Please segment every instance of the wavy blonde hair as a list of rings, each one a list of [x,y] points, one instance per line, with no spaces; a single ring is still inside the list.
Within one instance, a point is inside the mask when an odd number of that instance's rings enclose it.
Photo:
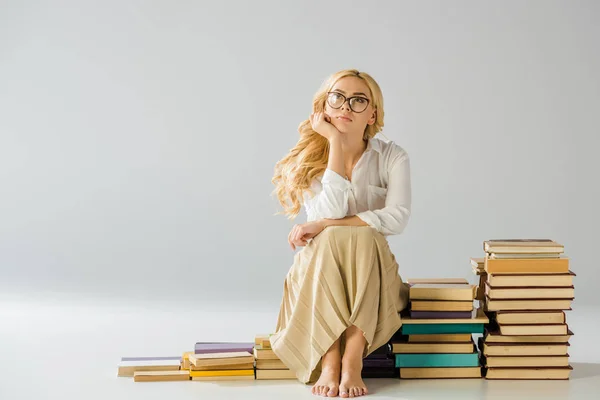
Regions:
[[[300,139],[285,157],[276,163],[274,175],[271,182],[276,186],[274,192],[285,211],[274,214],[286,214],[290,220],[296,218],[302,206],[303,192],[310,189],[311,182],[326,170],[328,162],[329,150],[329,144],[328,140],[313,130],[309,118],[300,124],[298,128]],[[357,77],[363,80],[369,88],[371,96],[371,104],[376,112],[376,119],[374,124],[366,126],[363,139],[368,140],[374,137],[384,127],[383,96],[379,85],[369,74],[353,69],[347,69],[336,72],[327,78],[313,97],[313,112],[324,112],[327,94],[339,79],[349,76]]]

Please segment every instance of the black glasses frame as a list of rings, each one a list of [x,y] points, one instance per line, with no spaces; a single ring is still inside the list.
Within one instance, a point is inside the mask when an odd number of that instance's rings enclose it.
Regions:
[[[349,98],[342,94],[342,93],[334,91],[331,91],[327,93],[327,102],[329,106],[335,109],[339,109],[340,108],[347,102],[348,102],[350,108],[353,112],[357,113],[361,113],[365,111],[368,107],[370,101],[368,98],[361,96],[355,96],[349,97]],[[368,101],[367,102],[367,103],[364,110],[360,111],[356,111],[352,106],[351,100],[357,98]],[[340,96],[344,98],[344,102],[338,107],[336,107],[332,106],[329,100],[331,96],[331,94],[335,94]]]

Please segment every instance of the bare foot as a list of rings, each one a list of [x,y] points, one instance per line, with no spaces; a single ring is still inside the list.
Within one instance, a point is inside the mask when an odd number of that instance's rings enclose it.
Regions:
[[[342,365],[341,381],[339,386],[340,396],[344,398],[353,397],[357,397],[368,394],[367,388],[362,379],[361,373],[362,369],[362,359],[358,358],[355,358],[351,360],[343,360]]]
[[[327,397],[337,397],[338,395],[340,379],[340,367],[338,363],[338,366],[324,366],[322,369],[321,374],[318,380],[312,389],[312,394]]]

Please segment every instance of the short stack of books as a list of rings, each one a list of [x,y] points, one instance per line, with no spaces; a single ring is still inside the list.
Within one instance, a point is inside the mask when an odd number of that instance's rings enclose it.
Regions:
[[[410,286],[409,298],[410,302],[409,314],[402,317],[403,324],[400,330],[391,340],[392,348],[400,378],[481,378],[480,358],[471,334],[483,333],[484,327],[489,321],[483,310],[473,308],[476,286],[470,285],[466,279],[413,279],[407,281]]]
[[[118,367],[118,377],[132,377],[136,382],[145,381],[162,381],[185,380],[189,380],[189,371],[183,371],[179,369],[183,359],[179,356],[155,357],[150,356],[148,357],[122,357]]]
[[[562,256],[565,246],[548,239],[506,239],[484,241],[484,271],[478,271],[483,280],[485,296],[483,306],[491,321],[484,335],[479,341],[486,379],[569,379],[571,369],[568,352],[569,340],[573,334],[567,325],[565,311],[570,310],[574,295],[573,279],[575,275],[569,268],[569,258]]]
[[[271,347],[269,338],[272,334],[259,334],[255,336],[254,355],[256,362],[256,380],[296,379],[296,375],[276,356]]]
[[[216,342],[197,342],[195,345],[194,353],[183,353],[183,367],[188,367],[191,380],[196,381],[239,380],[254,380],[254,368],[253,343],[249,342],[230,343]]]
[[[382,346],[363,359],[362,378],[398,378],[398,372],[395,366],[395,361],[391,345],[389,342]]]

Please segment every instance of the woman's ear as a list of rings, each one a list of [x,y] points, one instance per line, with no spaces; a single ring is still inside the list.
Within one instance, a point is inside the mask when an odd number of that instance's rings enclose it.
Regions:
[[[368,121],[368,125],[373,125],[376,120],[376,115],[377,117],[376,112],[378,111],[374,110],[372,115],[370,119]]]

